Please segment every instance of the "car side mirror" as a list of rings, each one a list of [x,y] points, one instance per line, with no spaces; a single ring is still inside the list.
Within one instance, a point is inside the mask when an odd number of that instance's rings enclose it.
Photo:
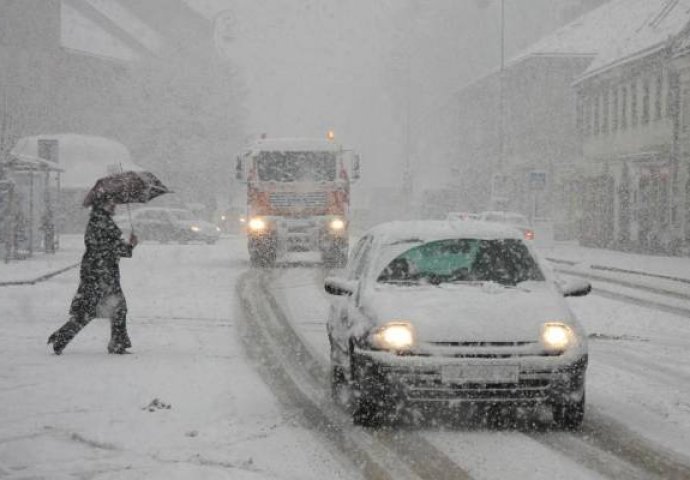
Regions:
[[[360,179],[360,157],[359,155],[355,155],[353,160],[352,177],[353,181]]]
[[[325,280],[325,290],[328,294],[332,295],[341,296],[350,296],[354,294],[357,290],[358,282],[354,281],[347,280],[340,278],[330,277]]]
[[[587,281],[583,280],[570,280],[572,281],[563,282],[561,285],[561,289],[564,297],[573,297],[586,296],[591,292],[592,288],[591,284]]]

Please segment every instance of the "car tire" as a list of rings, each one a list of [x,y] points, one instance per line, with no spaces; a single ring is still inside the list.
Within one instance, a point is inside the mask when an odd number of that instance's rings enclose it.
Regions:
[[[364,372],[361,366],[357,365],[353,363],[353,409],[352,413],[353,423],[356,425],[373,428],[379,428],[394,423],[396,419],[396,403],[385,380],[377,375],[371,375]]]
[[[275,247],[270,241],[256,242],[254,245],[249,247],[250,261],[252,267],[263,268],[273,267],[275,265],[277,254]]]
[[[566,430],[574,430],[579,428],[583,422],[585,410],[585,394],[583,390],[581,400],[574,402],[567,402],[552,404],[552,410],[553,420],[558,428]]]
[[[348,258],[348,246],[347,242],[340,242],[322,253],[323,262],[327,268],[343,268],[346,266]]]

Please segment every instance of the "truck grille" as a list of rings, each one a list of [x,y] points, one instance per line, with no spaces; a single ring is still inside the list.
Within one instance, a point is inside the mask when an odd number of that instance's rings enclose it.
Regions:
[[[305,193],[289,192],[275,192],[270,194],[270,202],[273,207],[296,207],[317,208],[328,207],[328,196],[327,192],[309,192]]]

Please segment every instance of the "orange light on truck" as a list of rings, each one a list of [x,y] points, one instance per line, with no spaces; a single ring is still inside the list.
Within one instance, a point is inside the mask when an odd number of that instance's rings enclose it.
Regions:
[[[327,133],[327,138],[329,141],[333,141],[335,138],[335,134],[333,130],[329,130]]]

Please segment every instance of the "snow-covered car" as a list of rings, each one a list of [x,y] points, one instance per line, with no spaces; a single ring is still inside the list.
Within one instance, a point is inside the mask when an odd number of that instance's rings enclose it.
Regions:
[[[449,212],[446,217],[447,220],[452,221],[478,220],[480,215],[475,213],[469,212]]]
[[[220,236],[220,228],[213,224],[197,218],[191,211],[180,208],[152,207],[146,207],[131,211],[133,229],[141,241],[152,240],[163,242],[175,241],[181,243],[198,241],[214,244]],[[130,231],[129,216],[126,214],[115,217],[115,221],[123,231]]]
[[[576,428],[583,420],[585,404],[585,373],[588,359],[587,336],[562,297],[586,295],[592,289],[588,283],[580,280],[567,284],[559,282],[515,228],[483,222],[418,221],[383,224],[365,233],[354,248],[343,277],[330,277],[325,280],[325,290],[334,296],[327,324],[331,350],[333,399],[351,399],[355,424],[376,425],[396,417],[406,406],[453,405],[479,403],[489,406],[506,404],[528,406],[546,405],[551,407],[555,423],[564,428]]]
[[[525,239],[528,240],[534,240],[535,235],[530,220],[524,215],[516,212],[494,211],[487,211],[479,214],[478,219],[482,221],[497,223],[513,226],[522,232]]]

